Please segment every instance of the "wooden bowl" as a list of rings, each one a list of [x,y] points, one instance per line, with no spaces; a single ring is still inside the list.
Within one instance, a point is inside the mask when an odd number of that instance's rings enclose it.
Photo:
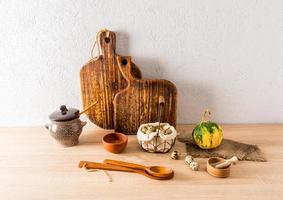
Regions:
[[[221,161],[223,161],[226,159],[215,157],[211,158],[209,158],[207,162],[207,172],[211,175],[215,177],[221,178],[225,178],[229,176],[230,174],[230,164],[228,167],[220,169],[214,167],[213,164],[217,163]]]
[[[125,135],[124,134],[115,132],[116,133],[110,133],[104,136],[103,139],[103,144],[105,149],[112,153],[119,153],[123,151],[127,145],[128,139],[129,138]]]

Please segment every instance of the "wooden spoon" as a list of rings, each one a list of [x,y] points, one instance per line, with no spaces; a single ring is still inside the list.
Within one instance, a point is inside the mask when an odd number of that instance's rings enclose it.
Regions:
[[[163,177],[161,178],[168,177],[173,177],[174,173],[172,169],[170,168],[165,167],[161,166],[145,166],[133,163],[126,162],[114,160],[106,159],[103,162],[107,164],[109,164],[113,165],[126,167],[128,168],[142,170],[149,174],[154,176],[157,177]]]
[[[99,100],[96,101],[90,105],[85,109],[79,113],[79,116],[86,112],[87,111],[91,108],[98,103]]]
[[[143,170],[136,169],[130,168],[114,165],[102,163],[91,162],[87,161],[80,161],[79,166],[81,168],[85,166],[88,169],[98,169],[114,171],[128,172],[137,173],[145,176],[152,179],[159,180],[167,180],[172,178],[174,176],[161,177],[157,177],[150,174]]]

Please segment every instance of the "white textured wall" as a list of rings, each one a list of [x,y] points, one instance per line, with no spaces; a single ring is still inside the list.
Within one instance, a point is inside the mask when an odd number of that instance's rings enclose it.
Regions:
[[[79,75],[80,68],[89,58],[89,52],[97,31],[104,27],[117,32],[117,53],[124,55],[131,55],[135,63],[139,65],[145,77],[150,78],[164,78],[173,81],[177,86],[179,92],[178,123],[191,123],[197,121],[201,112],[205,108],[210,108],[214,114],[214,120],[224,123],[283,123],[283,0],[178,0],[174,1],[152,0],[127,1],[123,0],[94,1],[58,0],[24,0],[0,0],[0,100],[1,110],[0,125],[36,125],[48,121],[48,114],[62,104],[71,105],[77,107],[81,106]]]

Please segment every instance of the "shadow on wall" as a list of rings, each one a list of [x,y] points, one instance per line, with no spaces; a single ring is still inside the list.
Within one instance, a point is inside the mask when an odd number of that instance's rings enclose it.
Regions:
[[[200,121],[201,120],[201,116],[206,108],[213,112],[214,114],[216,106],[214,99],[215,101],[215,97],[213,92],[213,88],[211,88],[211,86],[189,81],[185,80],[187,81],[180,81],[175,83],[177,87],[178,91],[178,119],[182,119],[183,120],[178,120],[178,123],[181,124],[195,123]]]
[[[142,72],[142,74],[144,79],[162,79],[164,78],[163,75],[164,72],[158,61],[151,58],[138,57],[134,57],[133,60],[133,62],[137,64],[137,67],[138,65]]]
[[[139,67],[142,72],[143,77],[147,79],[162,79],[163,77],[163,72],[158,61],[153,59],[154,58],[150,58],[136,57],[136,56],[132,58],[132,61]],[[128,33],[124,31],[118,31],[115,31],[116,35],[116,53],[120,55],[132,55],[129,51],[130,47],[130,38]]]
[[[129,44],[130,44],[129,34],[127,32],[118,30],[116,31],[115,29],[116,37],[116,53],[120,55],[126,56],[128,55],[132,55],[129,52],[129,48],[130,48]]]
[[[178,106],[177,115],[178,123],[181,124],[195,123],[200,121],[201,116],[205,109],[210,109],[214,114],[216,107],[213,89],[210,85],[205,85],[201,83],[193,82],[189,80],[176,81],[170,80],[175,84],[178,90]],[[162,70],[162,67],[158,61],[152,58],[137,57],[133,57],[133,62],[139,67],[143,74],[143,78],[150,79],[164,79],[164,70]],[[132,55],[129,51],[130,47],[130,38],[127,32],[117,30],[119,31],[115,31],[116,35],[116,52],[120,55]]]

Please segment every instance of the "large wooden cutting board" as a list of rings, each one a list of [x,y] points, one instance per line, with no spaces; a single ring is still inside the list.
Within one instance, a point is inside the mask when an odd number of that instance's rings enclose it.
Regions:
[[[158,117],[159,97],[163,96],[165,101],[161,118],[161,122],[167,122],[172,125],[176,127],[176,120],[177,98],[177,90],[175,86],[172,82],[165,80],[157,80],[136,79],[131,73],[131,57],[125,57],[117,56],[117,61],[122,74],[128,83],[127,87],[122,91],[116,94],[114,101],[114,121],[115,131],[120,132],[127,134],[136,134],[140,124],[151,122],[158,122]]]
[[[127,82],[121,74],[117,64],[115,49],[116,45],[116,37],[115,33],[107,30],[101,32],[98,36],[98,42],[101,49],[101,55],[91,60],[81,68],[80,72],[81,86],[81,92],[82,96],[83,108],[85,108],[94,102],[94,101],[99,100],[97,104],[93,108],[89,110],[86,114],[91,121],[102,128],[113,129],[114,127],[113,115],[114,111],[113,105],[113,101],[115,94],[123,89],[127,87]],[[131,70],[132,75],[137,78],[141,78],[141,73],[139,69],[133,64]]]

